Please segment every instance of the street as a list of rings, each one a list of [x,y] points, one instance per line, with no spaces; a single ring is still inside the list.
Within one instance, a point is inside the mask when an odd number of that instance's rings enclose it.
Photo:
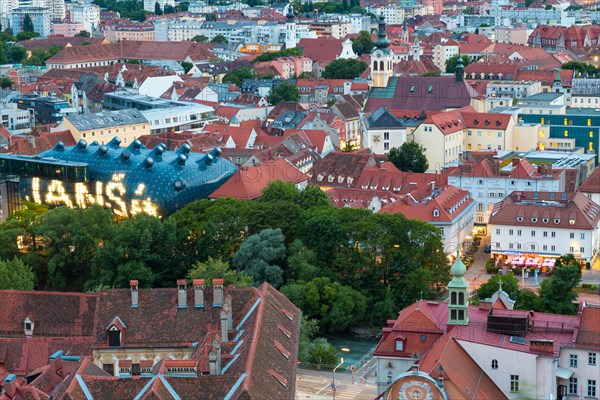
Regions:
[[[355,382],[353,385],[351,373],[335,373],[335,382],[336,390],[334,394],[331,387],[333,375],[331,371],[318,371],[302,369],[298,369],[296,384],[296,399],[301,400],[307,399],[314,400],[331,400],[333,399],[346,400],[354,399],[359,400],[374,399],[377,395],[375,382],[360,382],[360,375],[357,373],[355,377]]]

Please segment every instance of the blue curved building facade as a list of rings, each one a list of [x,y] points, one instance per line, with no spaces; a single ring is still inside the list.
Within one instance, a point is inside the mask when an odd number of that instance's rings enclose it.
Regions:
[[[65,147],[60,141],[51,149],[36,156],[0,155],[0,174],[19,176],[19,190],[22,199],[53,206],[86,207],[92,204],[98,204],[113,209],[118,216],[126,217],[141,213],[159,216],[166,216],[195,200],[206,198],[232,176],[238,170],[233,163],[220,157],[222,151],[217,147],[209,153],[192,153],[190,146],[186,144],[176,151],[166,151],[164,145],[160,144],[149,150],[137,139],[126,147],[122,147],[117,137],[106,145],[100,145],[96,142],[89,144],[81,139],[75,146]]]

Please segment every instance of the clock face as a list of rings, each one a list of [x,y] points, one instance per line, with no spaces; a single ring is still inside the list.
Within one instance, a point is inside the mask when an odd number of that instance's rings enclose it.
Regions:
[[[433,392],[431,386],[424,382],[418,381],[409,381],[404,383],[403,383],[399,390],[399,398],[409,400],[433,400]]]
[[[384,55],[383,54],[381,50],[376,50],[373,54],[374,57],[376,58],[380,58]]]

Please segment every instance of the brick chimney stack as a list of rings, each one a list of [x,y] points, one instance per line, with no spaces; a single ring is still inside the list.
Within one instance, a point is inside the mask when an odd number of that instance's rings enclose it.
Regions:
[[[228,295],[225,296],[224,304],[228,313],[228,329],[230,330],[234,330],[233,326],[232,309],[232,296],[228,294]]]
[[[228,342],[228,310],[226,309],[226,305],[223,305],[223,306],[220,312],[220,319],[221,337],[221,341],[224,342]]]
[[[204,308],[204,279],[194,279],[193,281],[195,300],[194,305],[195,303],[195,308]]]
[[[212,343],[212,349],[209,355],[209,371],[210,375],[221,375],[221,347],[217,339],[214,339]]]
[[[16,380],[17,378],[15,374],[10,374],[8,375],[7,375],[3,382],[4,392],[8,397],[12,399],[15,395],[17,386]]]
[[[132,304],[130,305],[134,308],[137,308],[138,304],[138,280],[130,280],[131,296],[131,300]]]
[[[61,350],[54,352],[49,358],[50,370],[50,379],[51,387],[53,388],[61,382],[64,379],[62,360],[61,358],[64,352]]]
[[[187,283],[186,279],[178,279],[177,281],[178,293],[177,298],[178,296],[178,308],[181,309],[187,308]]]
[[[223,286],[224,282],[223,279],[212,279],[213,293],[213,307],[220,307],[223,303]]]

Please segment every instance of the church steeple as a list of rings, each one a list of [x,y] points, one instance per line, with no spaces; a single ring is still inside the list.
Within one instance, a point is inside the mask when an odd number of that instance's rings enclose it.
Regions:
[[[373,81],[372,86],[375,87],[387,87],[389,78],[393,76],[393,52],[389,49],[390,43],[386,35],[386,22],[382,13],[379,18],[379,26],[378,37],[375,42],[375,46],[371,52],[371,76]]]
[[[459,53],[459,57],[455,69],[455,81],[458,82],[463,82],[464,78],[464,67],[462,57]]]
[[[455,263],[452,266],[450,271],[452,278],[448,285],[449,297],[448,314],[448,325],[468,325],[468,284],[464,277],[466,272],[466,268],[457,252]]]
[[[286,19],[286,32],[285,45],[286,49],[295,48],[297,44],[297,38],[295,17],[291,3],[286,6],[287,8]]]
[[[376,48],[383,49],[389,47],[390,43],[390,42],[387,38],[386,31],[386,27],[385,18],[383,14],[380,14],[379,18],[378,29],[378,37],[375,42],[374,45],[375,43]]]

